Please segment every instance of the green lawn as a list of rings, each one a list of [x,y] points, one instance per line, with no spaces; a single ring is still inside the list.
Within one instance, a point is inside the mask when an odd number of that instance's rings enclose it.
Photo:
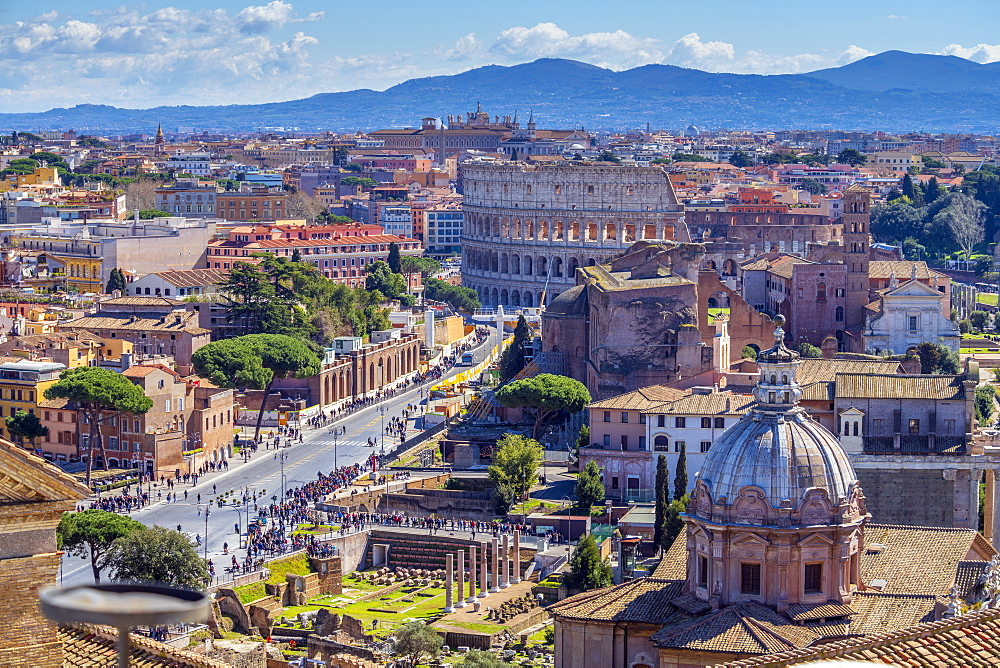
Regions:
[[[993,306],[998,306],[998,299],[1000,296],[996,293],[979,293],[977,298],[977,302]]]

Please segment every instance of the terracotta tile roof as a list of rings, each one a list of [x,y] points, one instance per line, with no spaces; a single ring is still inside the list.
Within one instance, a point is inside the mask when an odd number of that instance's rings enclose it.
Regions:
[[[660,562],[652,573],[652,577],[667,580],[684,580],[687,575],[687,556],[686,537],[684,532],[681,532],[670,547],[663,556]]]
[[[816,605],[794,604],[790,604],[786,613],[793,621],[803,621],[827,618],[849,616],[854,614],[855,610],[849,606],[830,601],[828,603]]]
[[[115,298],[104,300],[99,303],[100,306],[108,305],[119,306],[163,306],[171,308],[184,305],[182,301],[164,297],[146,296],[124,296]]]
[[[834,399],[834,390],[835,384],[832,382],[816,382],[803,387],[803,393],[801,399],[804,401],[813,401],[832,402]]]
[[[756,602],[742,602],[695,619],[684,619],[655,633],[649,638],[656,646],[694,650],[762,654],[784,651],[804,647],[820,639],[821,635],[807,627],[793,623],[772,609]]]
[[[957,375],[911,375],[860,373],[838,373],[836,377],[836,397],[841,398],[879,398],[890,397],[900,399],[963,399],[965,391],[962,382],[965,376]]]
[[[159,272],[155,272],[155,275],[176,287],[197,287],[222,284],[228,277],[230,272],[224,270],[214,269],[190,269],[188,270],[179,270]]]
[[[945,278],[943,274],[928,268],[926,262],[901,260],[896,261],[874,260],[869,263],[869,278],[888,280],[892,275],[902,281],[910,278],[913,266],[917,268],[916,279]]]
[[[945,595],[954,583],[960,562],[975,559],[970,553],[991,550],[988,545],[980,547],[975,530],[965,529],[920,527],[868,524],[865,531],[865,550],[861,557],[860,569],[862,582],[867,584],[876,579],[884,580],[888,583],[881,591],[892,594]]]
[[[804,386],[815,382],[836,380],[838,374],[846,373],[869,374],[896,374],[900,369],[900,363],[878,359],[849,359],[803,358],[800,362],[796,376],[800,384]]]
[[[72,627],[62,627],[59,631],[60,638],[63,642],[63,665],[67,668],[104,668],[117,665],[116,658],[117,631],[106,627],[83,625]],[[131,649],[129,666],[133,668],[161,667],[182,668],[225,668],[230,664],[167,645],[133,633],[131,637]]]
[[[1000,661],[1000,610],[988,610],[959,616],[955,618],[925,623],[895,632],[884,632],[864,638],[843,640],[806,648],[724,664],[728,668],[782,668],[786,666],[833,659],[922,668],[964,668],[968,666],[996,666]]]
[[[683,594],[671,601],[671,605],[690,615],[698,615],[703,614],[712,609],[709,603],[689,594]]]
[[[670,401],[674,401],[686,396],[691,392],[687,390],[681,390],[661,385],[653,385],[622,394],[611,398],[591,403],[586,407],[591,409],[644,410]]]
[[[725,392],[714,392],[708,395],[698,394],[693,394],[680,399],[644,410],[643,413],[652,414],[716,415],[741,415],[746,413],[755,400],[752,396]]]
[[[193,334],[205,334],[211,331],[197,325],[198,319],[194,311],[181,313],[180,323],[172,314],[164,317],[158,314],[133,314],[108,312],[101,315],[86,316],[67,322],[66,327],[103,330],[155,331],[174,332],[183,332]]]
[[[988,562],[973,560],[964,560],[959,562],[956,572],[955,585],[961,594],[967,594],[977,584],[980,577],[985,572]]]
[[[854,593],[851,606],[857,612],[850,620],[849,630],[852,635],[865,635],[903,629],[918,623],[933,620],[938,597],[933,595],[909,594],[889,594],[871,591]]]
[[[566,618],[605,621],[630,621],[654,624],[662,624],[675,610],[669,603],[680,595],[684,582],[677,580],[664,580],[649,576],[608,588],[584,592],[549,606],[548,610],[553,616]]]
[[[789,280],[793,278],[794,265],[799,264],[815,264],[800,257],[792,256],[784,256],[772,262],[768,271],[773,274]]]
[[[178,380],[183,379],[177,372],[162,364],[150,364],[146,365],[136,365],[131,367],[120,373],[124,376],[132,378],[142,378],[157,370],[163,371],[173,376]]]

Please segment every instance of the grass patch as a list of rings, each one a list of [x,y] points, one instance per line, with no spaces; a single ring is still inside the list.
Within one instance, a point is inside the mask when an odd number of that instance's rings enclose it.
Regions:
[[[266,582],[273,584],[285,583],[286,579],[286,574],[303,575],[307,575],[313,572],[308,556],[305,553],[293,555],[267,563],[267,567],[270,571],[270,575]]]
[[[317,535],[337,531],[340,529],[340,525],[329,525],[299,524],[297,529],[292,532],[292,535]]]
[[[996,293],[979,293],[977,297],[977,302],[993,306],[998,306],[998,299],[1000,296]]]
[[[497,625],[495,625],[471,622],[453,621],[449,621],[446,622],[448,626],[452,626],[469,629],[475,631],[492,634],[498,632],[501,627]]]
[[[265,583],[262,581],[239,586],[234,589],[238,596],[241,602],[245,605],[257,600],[266,597],[267,593],[265,587]]]

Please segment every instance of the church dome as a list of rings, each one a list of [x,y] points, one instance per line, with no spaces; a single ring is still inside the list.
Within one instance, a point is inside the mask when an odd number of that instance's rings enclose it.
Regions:
[[[704,482],[715,503],[731,506],[742,488],[750,486],[760,488],[772,507],[797,507],[808,491],[818,488],[826,490],[829,498],[834,504],[849,498],[857,478],[847,456],[834,435],[800,409],[779,414],[765,412],[754,409],[724,433],[711,447],[705,462],[697,476],[697,480]]]
[[[547,315],[563,315],[570,316],[586,314],[588,305],[588,296],[584,285],[576,285],[562,292],[549,303],[544,312]]]
[[[702,482],[715,504],[732,507],[743,488],[759,487],[771,508],[798,507],[810,490],[824,490],[831,504],[838,506],[851,498],[857,478],[848,458],[834,434],[809,416],[798,404],[802,389],[796,378],[800,355],[784,345],[783,317],[776,316],[775,346],[759,355],[760,378],[753,394],[757,400],[750,412],[712,444],[695,482]]]

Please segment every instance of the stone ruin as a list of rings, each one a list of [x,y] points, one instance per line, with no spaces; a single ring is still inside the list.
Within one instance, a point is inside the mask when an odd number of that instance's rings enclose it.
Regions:
[[[493,609],[486,615],[486,620],[501,623],[506,623],[516,616],[531,610],[537,606],[537,602],[530,592],[524,595],[504,602],[498,607]]]
[[[402,583],[408,586],[420,586],[443,587],[446,574],[445,569],[425,569],[397,567],[393,568],[383,567],[372,571],[361,571],[354,573],[354,577],[359,581],[381,586],[387,586],[398,583]]]

